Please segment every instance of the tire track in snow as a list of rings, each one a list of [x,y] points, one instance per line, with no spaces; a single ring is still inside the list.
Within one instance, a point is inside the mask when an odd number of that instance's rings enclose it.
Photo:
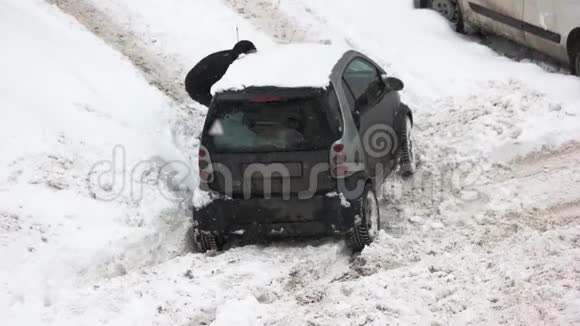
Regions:
[[[182,114],[186,115],[182,121],[176,121],[172,128],[174,144],[191,159],[190,154],[196,152],[197,141],[193,139],[195,132],[191,127],[198,125],[202,116],[201,112],[192,111],[185,103],[190,100],[181,83],[182,72],[172,65],[166,64],[167,59],[153,52],[147,44],[153,40],[143,40],[127,27],[117,23],[110,17],[87,0],[45,0],[57,7],[63,12],[71,16],[87,29],[125,57],[141,72],[146,81],[171,99],[171,109],[179,109]],[[150,161],[156,163],[148,170],[151,175],[160,173],[155,185],[174,195],[176,202],[175,207],[162,212],[154,223],[158,233],[132,239],[126,239],[114,245],[125,248],[125,252],[116,252],[105,249],[94,256],[94,264],[80,272],[85,279],[107,278],[126,274],[131,270],[154,266],[190,251],[191,247],[186,234],[189,220],[192,194],[190,189],[181,189],[172,184],[171,173],[161,174],[161,167],[167,168],[166,162],[161,157],[151,157]],[[131,205],[131,199],[122,198],[123,204]]]
[[[132,31],[126,27],[116,23],[113,19],[99,9],[88,0],[47,0],[47,2],[55,5],[67,14],[73,17],[90,31],[107,43],[126,57],[141,71],[143,75],[150,84],[158,89],[178,104],[186,103],[189,99],[181,82],[182,74],[175,66],[165,64],[166,59],[152,52],[146,42],[156,42],[152,39],[148,40],[141,39]]]
[[[317,43],[328,44],[332,41],[328,39],[324,39],[316,32],[312,30],[311,26],[303,26],[297,22],[294,18],[284,13],[280,8],[281,0],[276,1],[254,0],[225,0],[223,1],[245,18],[253,22],[255,26],[269,34],[280,43]],[[303,14],[309,14],[307,11]]]
[[[148,83],[169,97],[172,101],[171,106],[178,109],[188,116],[181,120],[175,121],[172,130],[174,145],[182,151],[188,157],[193,160],[192,153],[197,153],[197,141],[194,136],[198,133],[192,128],[202,124],[206,113],[201,110],[193,110],[189,104],[191,100],[184,88],[183,81],[183,72],[172,60],[162,53],[155,53],[150,45],[156,42],[154,38],[143,39],[143,35],[137,36],[130,26],[118,23],[110,16],[102,11],[88,0],[46,0],[47,2],[55,5],[62,11],[76,19],[84,27],[127,58],[142,74]]]

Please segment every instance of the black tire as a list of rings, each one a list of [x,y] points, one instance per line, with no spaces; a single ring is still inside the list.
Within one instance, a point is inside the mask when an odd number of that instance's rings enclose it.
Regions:
[[[374,240],[378,232],[380,224],[380,212],[376,195],[370,184],[365,187],[363,195],[355,202],[355,210],[356,214],[352,231],[347,234],[346,239],[347,244],[353,251],[358,252],[364,249],[364,247],[371,244]]]
[[[571,72],[577,76],[580,76],[580,41],[577,41],[574,47],[571,49],[570,54]]]
[[[438,12],[447,19],[454,30],[460,33],[464,33],[464,21],[462,11],[460,6],[456,0],[430,0],[429,4],[430,8]]]
[[[410,177],[415,173],[416,169],[416,160],[415,145],[412,132],[412,127],[413,125],[410,117],[406,115],[405,121],[402,127],[401,135],[400,164],[400,171],[403,177]]]
[[[208,251],[219,251],[218,245],[218,241],[217,236],[209,232],[200,231],[198,230],[194,230],[194,241],[196,248],[198,252],[204,253]]]

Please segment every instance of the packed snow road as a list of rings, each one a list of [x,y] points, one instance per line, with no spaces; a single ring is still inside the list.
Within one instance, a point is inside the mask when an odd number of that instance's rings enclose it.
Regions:
[[[580,78],[549,71],[534,62],[513,62],[468,37],[454,34],[442,18],[427,10],[412,10],[412,0],[368,0],[363,7],[346,0],[244,1],[173,0],[162,3],[152,0],[95,0],[47,2],[6,0],[0,4],[0,30],[9,60],[1,60],[0,96],[2,129],[0,199],[2,268],[0,272],[3,324],[273,325],[506,324],[545,325],[579,324],[580,320],[580,143]],[[159,172],[166,162],[179,162],[171,172],[195,165],[195,140],[205,110],[184,98],[180,83],[187,70],[207,53],[231,47],[236,39],[236,26],[242,37],[253,40],[259,49],[299,41],[348,45],[368,53],[392,74],[405,80],[404,100],[415,110],[422,167],[411,181],[392,175],[384,185],[381,211],[387,219],[377,241],[353,258],[340,241],[331,240],[239,247],[214,255],[193,254],[187,245],[186,231],[190,223],[187,197],[196,183],[195,170],[177,186]],[[127,187],[109,201],[100,200],[84,180],[100,161],[115,165],[114,145],[123,145],[126,169],[139,167],[138,196]],[[39,72],[59,82],[25,83],[24,78]],[[45,62],[29,54],[42,52]]]

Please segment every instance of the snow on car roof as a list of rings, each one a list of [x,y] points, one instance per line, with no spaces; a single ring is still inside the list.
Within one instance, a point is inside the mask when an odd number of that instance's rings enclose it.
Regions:
[[[335,65],[348,49],[343,47],[314,44],[292,44],[278,46],[241,57],[232,64],[225,76],[212,87],[212,95],[224,91],[234,91],[253,86],[300,87],[327,87],[330,81],[329,77]]]

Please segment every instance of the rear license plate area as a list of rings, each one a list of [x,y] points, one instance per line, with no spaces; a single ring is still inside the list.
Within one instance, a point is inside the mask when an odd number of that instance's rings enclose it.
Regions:
[[[242,174],[244,178],[248,178],[262,180],[282,179],[291,178],[298,178],[303,177],[303,167],[301,163],[297,162],[292,162],[290,163],[286,162],[284,163],[269,163],[265,164],[261,163],[246,163],[241,165]]]

